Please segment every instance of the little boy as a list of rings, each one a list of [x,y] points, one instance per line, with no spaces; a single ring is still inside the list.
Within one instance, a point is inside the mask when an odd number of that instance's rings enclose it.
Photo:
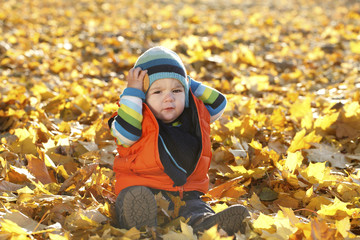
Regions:
[[[154,195],[160,192],[165,196],[169,193],[176,196],[180,196],[186,204],[180,208],[179,215],[189,220],[188,224],[192,226],[195,232],[203,231],[217,224],[230,235],[240,231],[244,234],[245,228],[243,221],[249,214],[246,208],[240,205],[234,205],[217,214],[199,197],[208,191],[209,179],[207,174],[212,156],[210,137],[210,123],[218,119],[222,114],[226,105],[226,99],[223,94],[194,80],[187,76],[185,68],[179,56],[174,52],[163,47],[155,47],[148,50],[140,56],[127,76],[128,85],[120,97],[119,108],[109,121],[109,125],[112,135],[116,138],[118,155],[115,157],[113,169],[116,175],[115,193],[118,195],[115,206],[118,223],[121,228],[156,226],[157,207]]]

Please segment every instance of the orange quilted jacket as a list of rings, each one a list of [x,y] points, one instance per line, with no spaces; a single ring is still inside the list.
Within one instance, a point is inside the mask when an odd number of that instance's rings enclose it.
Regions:
[[[158,149],[158,145],[159,127],[156,119],[146,104],[143,104],[142,136],[136,143],[129,147],[117,146],[118,155],[114,158],[114,165],[113,169],[116,175],[116,181],[115,190],[116,196],[124,188],[131,186],[139,185],[169,191],[179,191],[181,196],[183,191],[199,191],[205,193],[208,191],[209,179],[207,174],[210,164],[212,154],[211,150],[210,133],[210,115],[203,102],[191,94],[195,103],[198,115],[198,126],[201,133],[202,145],[200,157],[194,170],[188,178],[186,183],[182,186],[178,187],[173,186],[174,183],[168,175],[164,172],[164,168],[160,159]]]

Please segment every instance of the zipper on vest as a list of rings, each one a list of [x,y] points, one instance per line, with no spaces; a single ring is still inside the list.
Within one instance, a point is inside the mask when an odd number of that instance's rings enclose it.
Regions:
[[[183,186],[178,186],[177,189],[179,193],[179,195],[182,201],[183,197],[183,194],[184,190]]]
[[[178,164],[176,160],[175,160],[166,146],[166,145],[163,139],[159,133],[159,137],[164,148],[170,159],[173,163],[177,169],[178,169],[184,173],[187,174],[187,171]]]

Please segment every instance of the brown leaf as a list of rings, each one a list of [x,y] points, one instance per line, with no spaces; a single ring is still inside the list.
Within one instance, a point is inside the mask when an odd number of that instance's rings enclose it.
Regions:
[[[35,176],[35,178],[43,184],[47,184],[50,183],[55,182],[51,177],[45,164],[44,160],[42,160],[34,155],[28,154],[24,157],[27,159],[28,163],[27,167],[31,173]]]
[[[3,181],[0,181],[0,191],[9,192],[15,191],[24,187],[25,185],[16,184],[5,180],[1,180]]]
[[[72,190],[76,192],[79,188],[83,186],[84,184],[89,178],[96,169],[98,165],[99,164],[89,164],[91,165],[87,165],[77,171],[71,176],[67,179],[65,181],[61,186],[59,192],[59,194],[63,194],[67,189],[73,185],[74,185],[74,190]]]
[[[319,221],[316,217],[312,222],[311,225],[311,236],[313,240],[331,240],[335,239],[335,235],[336,231],[335,229],[329,229],[329,228],[326,222],[322,220]]]

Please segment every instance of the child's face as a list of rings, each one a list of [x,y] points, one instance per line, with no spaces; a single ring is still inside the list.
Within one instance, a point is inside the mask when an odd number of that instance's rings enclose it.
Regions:
[[[185,91],[183,85],[177,79],[167,78],[163,78],[155,81],[150,87],[146,95],[146,102],[150,109],[157,119],[161,120],[165,123],[171,123],[179,117],[183,111],[185,106]]]

